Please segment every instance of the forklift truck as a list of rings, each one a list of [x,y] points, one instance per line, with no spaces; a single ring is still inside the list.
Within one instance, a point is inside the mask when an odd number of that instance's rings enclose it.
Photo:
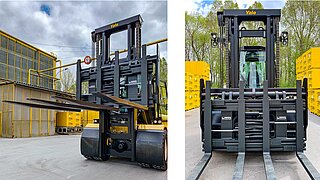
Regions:
[[[107,160],[111,157],[117,157],[126,158],[137,162],[143,167],[149,167],[161,170],[167,170],[167,129],[166,120],[160,112],[161,105],[160,100],[160,61],[158,44],[156,44],[156,54],[152,55],[147,54],[147,45],[141,45],[141,28],[143,20],[139,14],[132,17],[95,29],[91,34],[96,57],[96,65],[91,67],[83,68],[81,67],[82,60],[77,61],[76,86],[76,99],[73,99],[61,96],[53,96],[57,101],[51,101],[35,98],[27,98],[27,100],[36,102],[38,103],[10,101],[5,102],[33,107],[69,111],[94,110],[99,112],[98,124],[88,124],[83,130],[81,137],[81,143],[80,147],[81,153],[85,158],[95,160]],[[118,50],[113,54],[110,53],[110,36],[121,31],[127,31],[127,56],[120,58],[120,54]],[[88,94],[82,94],[83,83],[88,83]],[[86,59],[86,62],[91,62]]]
[[[237,152],[238,156],[236,162],[233,179],[242,179],[246,152],[259,152],[263,155],[266,179],[276,179],[271,157],[271,152],[295,152],[298,158],[309,175],[311,179],[320,179],[318,172],[303,153],[306,148],[308,117],[307,79],[296,82],[296,88],[279,88],[279,71],[280,43],[287,46],[288,38],[288,33],[283,31],[279,37],[279,24],[281,13],[281,9],[268,9],[232,10],[226,9],[217,13],[218,22],[220,33],[211,33],[211,42],[213,46],[218,46],[220,50],[220,61],[226,63],[226,83],[223,89],[223,80],[220,88],[211,88],[211,82],[200,80],[200,123],[204,155],[191,174],[187,179],[198,179],[209,161],[213,151]],[[266,46],[241,46],[242,38],[264,38]],[[248,21],[263,22],[264,26],[254,29],[247,30],[242,23]]]

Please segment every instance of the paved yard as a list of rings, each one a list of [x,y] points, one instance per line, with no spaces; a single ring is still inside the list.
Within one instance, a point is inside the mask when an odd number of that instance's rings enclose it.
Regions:
[[[122,180],[147,179],[164,180],[167,176],[166,172],[150,169],[142,168],[135,163],[125,159],[121,159],[111,158],[109,161],[101,162],[87,160],[81,155],[79,149],[80,135],[58,135],[60,136],[40,137],[34,138],[12,139],[0,138],[0,179],[30,179],[34,180],[53,179],[51,180],[68,179],[118,179]]]
[[[185,115],[186,119],[186,166],[185,172],[187,177],[203,155],[201,148],[199,118],[199,109],[193,109],[195,110],[187,111]],[[294,153],[272,153],[272,159],[276,175],[278,179],[288,180],[309,179],[309,177],[302,166]],[[214,152],[210,161],[200,179],[225,180],[232,179],[237,154],[235,153]],[[305,153],[314,166],[320,171],[320,157],[319,153],[320,143],[320,118],[310,113],[309,114],[309,120],[307,150]],[[255,180],[265,179],[265,176],[263,160],[261,153],[246,153],[245,167],[244,174],[244,179]]]

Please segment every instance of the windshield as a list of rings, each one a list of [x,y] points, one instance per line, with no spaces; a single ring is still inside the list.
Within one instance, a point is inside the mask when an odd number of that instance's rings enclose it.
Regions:
[[[264,49],[246,49],[240,51],[240,72],[239,70],[240,76],[240,80],[246,81],[245,82],[245,87],[248,88],[262,88],[263,86],[263,82],[266,78],[265,61],[265,53]]]

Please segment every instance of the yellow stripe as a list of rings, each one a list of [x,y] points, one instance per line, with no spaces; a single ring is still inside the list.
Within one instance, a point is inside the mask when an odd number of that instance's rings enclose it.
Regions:
[[[12,104],[12,117],[11,115],[12,119],[11,121],[12,125],[12,136],[14,136],[14,111],[15,113],[14,108],[14,104]],[[14,84],[11,84],[12,88],[12,96],[13,94],[12,100],[16,99],[15,98]]]
[[[50,111],[48,108],[47,112],[48,110],[47,115],[47,135],[50,135]],[[49,101],[50,99],[50,93],[49,95]]]
[[[42,126],[41,128],[42,125],[42,121],[41,123],[42,119],[42,109],[39,109],[40,112],[39,117],[39,136],[41,136],[41,130]],[[41,97],[41,91],[40,93],[40,99]]]
[[[99,128],[99,124],[98,123],[96,124],[89,123],[84,127],[87,128]]]
[[[163,125],[153,125],[143,124],[139,124],[138,127],[138,129],[151,130],[164,130],[165,128],[165,126]]]
[[[29,127],[29,137],[32,137],[32,109],[30,106],[29,111],[29,122],[30,120]],[[32,96],[32,90],[27,90],[31,93],[29,93],[31,98]]]

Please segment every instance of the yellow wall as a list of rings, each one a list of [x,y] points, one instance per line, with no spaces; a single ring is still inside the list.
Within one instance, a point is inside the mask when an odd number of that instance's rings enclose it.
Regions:
[[[305,78],[309,79],[308,80],[308,108],[311,112],[320,116],[320,78],[319,80],[320,74],[320,48],[318,47],[316,48],[311,48],[300,56],[300,57],[296,59],[296,79],[298,80],[302,80]]]
[[[185,110],[189,110],[200,106],[200,79],[209,80],[210,80],[210,66],[207,62],[203,61],[185,61]]]
[[[39,108],[32,108],[24,106],[16,105],[11,104],[2,102],[2,100],[25,101],[26,97],[31,97],[45,99],[50,100],[53,93],[47,91],[43,91],[25,87],[13,84],[9,84],[5,85],[0,85],[0,119],[2,120],[0,130],[0,137],[13,137],[17,138],[26,137],[32,137],[41,136],[54,135],[55,131],[54,122],[54,117],[55,111],[51,110],[44,109],[40,110]]]

